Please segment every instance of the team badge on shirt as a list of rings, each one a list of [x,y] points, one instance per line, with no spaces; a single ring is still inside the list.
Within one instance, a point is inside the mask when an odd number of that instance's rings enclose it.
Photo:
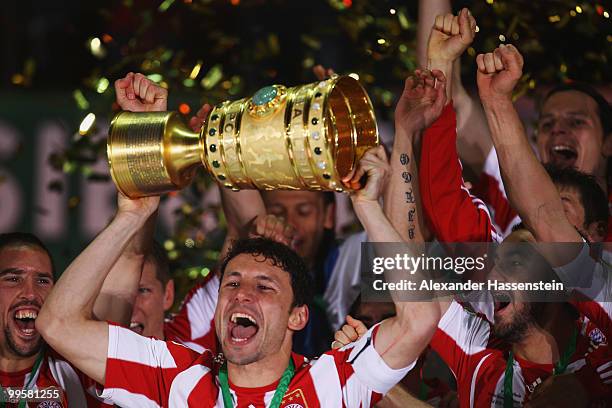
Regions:
[[[299,387],[298,389],[286,394],[283,399],[281,403],[281,407],[286,408],[308,408],[302,391]]]
[[[605,336],[601,331],[599,328],[596,328],[589,332],[589,336],[592,342],[596,345],[600,345],[607,344],[607,340]]]
[[[56,401],[43,401],[37,405],[37,408],[62,408],[62,404]]]

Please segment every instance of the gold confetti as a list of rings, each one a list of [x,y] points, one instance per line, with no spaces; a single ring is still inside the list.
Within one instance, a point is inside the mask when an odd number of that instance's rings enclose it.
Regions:
[[[202,65],[202,61],[198,61],[198,62],[193,68],[189,76],[190,79],[195,80],[199,73],[201,69]]]
[[[101,94],[105,92],[108,88],[109,84],[109,80],[107,78],[103,77],[102,77],[98,80],[96,89],[97,93]]]
[[[169,239],[164,242],[164,248],[168,251],[170,251],[174,249],[175,247],[175,242]]]
[[[95,114],[93,113],[88,113],[82,121],[79,127],[79,134],[84,135],[88,133],[92,127],[95,122],[96,118]]]

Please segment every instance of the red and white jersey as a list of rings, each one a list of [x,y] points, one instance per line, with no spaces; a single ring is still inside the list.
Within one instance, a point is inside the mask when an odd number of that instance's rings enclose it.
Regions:
[[[201,353],[205,350],[209,350],[214,353],[217,349],[217,342],[214,323],[214,317],[218,296],[220,282],[217,274],[211,273],[206,279],[191,289],[183,301],[178,313],[164,323],[164,332],[166,340],[179,342]]]
[[[604,250],[600,260],[592,257],[589,246],[585,243],[579,255],[570,263],[562,267],[554,268],[555,272],[564,283],[566,288],[572,288],[574,294],[572,303],[578,310],[598,327],[608,339],[612,336],[612,268],[611,264],[612,254]]]
[[[41,363],[36,372],[31,373],[32,367],[19,372],[9,373],[0,371],[0,385],[4,387],[25,388],[27,384],[35,384],[29,389],[41,389],[51,387],[56,387],[62,390],[61,400],[59,402],[63,408],[74,407],[78,408],[87,407],[113,407],[112,403],[105,404],[101,398],[96,397],[97,393],[96,389],[97,383],[76,369],[58,354],[47,348]],[[38,407],[41,402],[29,402],[27,406],[32,407]],[[7,407],[17,407],[17,404],[7,404]]]
[[[504,382],[508,356],[507,351],[492,344],[494,340],[491,336],[491,325],[482,315],[467,310],[457,302],[453,302],[441,320],[430,344],[450,368],[456,377],[460,407],[504,407]],[[588,332],[589,328],[588,321],[582,320],[576,322],[578,333],[576,351],[571,358],[566,372],[575,374],[594,396],[605,399],[612,396],[612,357],[607,343],[593,341]],[[513,365],[513,384],[512,393],[515,406],[524,404],[536,387],[553,373],[553,364],[538,364],[515,357]]]
[[[496,229],[503,238],[512,233],[512,227],[521,222],[520,218],[516,212],[511,206],[505,191],[499,165],[497,154],[495,149],[491,148],[485,161],[480,179],[473,187],[471,191],[474,195],[478,196],[486,205],[492,215],[492,221]]]
[[[223,407],[223,401],[218,382],[217,374],[218,366],[214,363],[210,352],[198,353],[180,344],[156,340],[140,336],[127,329],[111,324],[109,328],[109,342],[105,389],[101,395],[120,406],[139,407]],[[402,379],[414,365],[398,370],[389,368],[374,348],[373,341],[376,330],[377,325],[358,341],[338,350],[329,351],[316,360],[308,361],[300,355],[292,354],[296,370],[280,407],[288,408],[345,407],[371,407],[391,388]],[[234,386],[230,383],[230,390],[235,407],[265,407],[271,402],[277,383],[264,387],[247,389]]]
[[[487,207],[482,200],[470,194],[463,181],[461,164],[458,155],[456,145],[456,115],[451,102],[444,109],[441,115],[424,133],[422,140],[421,158],[419,166],[419,179],[423,211],[436,238],[441,242],[484,242],[501,241],[501,237],[498,233],[492,221]]]

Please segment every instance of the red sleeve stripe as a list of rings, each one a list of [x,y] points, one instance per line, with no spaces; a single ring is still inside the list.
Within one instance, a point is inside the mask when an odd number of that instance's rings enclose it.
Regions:
[[[191,339],[196,339],[205,336],[211,331],[212,323],[214,319],[215,310],[218,297],[219,283],[218,277],[214,276],[204,285],[200,287],[186,303],[187,314],[191,331]]]
[[[476,390],[475,390],[479,372],[485,362],[491,355],[491,353],[488,353],[479,361],[472,375],[470,385],[470,407],[474,407],[475,398],[475,394]]]
[[[176,368],[177,365],[173,356],[168,349],[167,344],[163,341],[146,338],[119,326],[109,324],[109,342],[108,357],[112,359],[136,363],[151,367],[160,368]],[[119,339],[121,340],[119,345]]]

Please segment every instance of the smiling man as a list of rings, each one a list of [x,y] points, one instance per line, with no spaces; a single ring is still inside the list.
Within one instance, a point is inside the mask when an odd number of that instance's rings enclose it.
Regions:
[[[118,214],[109,225],[73,262],[64,273],[42,310],[36,324],[47,341],[79,368],[105,386],[104,397],[121,406],[199,406],[235,407],[292,406],[356,407],[371,406],[407,373],[435,330],[440,315],[439,306],[433,302],[396,304],[397,315],[372,328],[361,340],[340,350],[330,351],[311,362],[292,352],[293,335],[307,324],[309,311],[305,303],[310,296],[308,268],[301,258],[287,246],[271,240],[258,238],[235,242],[223,264],[219,296],[215,312],[216,331],[226,362],[219,365],[211,352],[198,353],[176,343],[145,338],[127,329],[92,319],[92,304],[115,260],[157,207],[159,199],[154,196],[131,201],[121,196]],[[354,195],[353,202],[369,234],[379,242],[400,240],[386,219],[377,201],[386,177],[383,149],[379,148],[365,155],[361,162],[365,170],[356,173],[357,180],[367,171],[369,181],[365,188]]]
[[[587,85],[581,84],[569,84],[556,87],[548,93],[541,107],[537,130],[537,143],[538,151],[541,161],[546,164],[553,164],[559,167],[571,167],[595,176],[602,186],[607,187],[607,160],[612,152],[612,138],[609,137],[612,132],[609,104],[602,95]]]
[[[47,396],[66,407],[108,406],[95,398],[95,383],[76,370],[51,348],[47,347],[40,333],[35,327],[35,321],[54,284],[55,276],[51,256],[44,244],[32,234],[24,233],[0,233],[0,388],[12,388],[22,390],[48,390]],[[51,392],[48,387],[54,387],[57,391]],[[18,406],[12,403],[8,406]]]
[[[0,374],[15,371],[20,371],[29,367],[33,366],[43,344],[42,338],[35,328],[34,322],[45,299],[53,286],[54,278],[50,254],[44,245],[34,235],[15,233],[0,235],[0,322],[2,329],[0,333],[0,348],[2,355],[0,362]]]

